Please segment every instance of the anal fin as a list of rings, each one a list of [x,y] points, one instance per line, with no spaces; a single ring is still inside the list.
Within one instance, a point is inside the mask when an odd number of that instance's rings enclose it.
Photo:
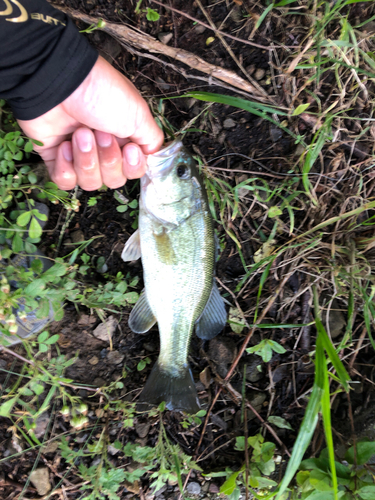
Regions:
[[[196,327],[196,335],[203,340],[210,340],[220,333],[226,325],[227,315],[225,308],[224,300],[221,296],[215,281],[214,281],[210,296],[204,309],[201,315],[196,322],[195,329]]]
[[[157,322],[152,312],[147,299],[145,291],[143,291],[140,296],[139,300],[138,300],[130,314],[128,324],[131,330],[135,333],[145,333]]]

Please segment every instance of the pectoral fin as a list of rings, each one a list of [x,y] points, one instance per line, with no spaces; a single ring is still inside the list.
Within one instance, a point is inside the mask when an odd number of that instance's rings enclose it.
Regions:
[[[138,230],[132,234],[132,235],[127,241],[123,250],[121,256],[124,261],[133,261],[138,259],[141,257],[140,234],[139,230]]]
[[[130,314],[128,324],[131,330],[135,333],[145,333],[157,322],[152,312],[146,297],[145,291],[143,291],[139,299]]]
[[[224,301],[220,294],[215,281],[214,281],[210,296],[203,312],[196,322],[196,335],[203,340],[210,340],[220,333],[226,325],[227,315],[225,308]]]

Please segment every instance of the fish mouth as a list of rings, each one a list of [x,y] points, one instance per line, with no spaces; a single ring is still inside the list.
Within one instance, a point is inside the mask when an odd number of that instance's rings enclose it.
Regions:
[[[149,178],[158,177],[166,174],[169,169],[173,167],[173,162],[176,156],[184,147],[182,142],[178,138],[165,147],[157,152],[147,156],[146,165],[146,174]]]

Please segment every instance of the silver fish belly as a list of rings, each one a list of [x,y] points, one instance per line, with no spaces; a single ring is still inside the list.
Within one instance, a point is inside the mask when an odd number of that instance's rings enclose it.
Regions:
[[[157,154],[148,156],[148,169],[141,182],[139,229],[127,242],[122,256],[124,260],[133,260],[141,255],[144,274],[145,289],[129,318],[129,328],[138,333],[144,333],[157,321],[160,335],[160,355],[140,396],[141,401],[154,405],[165,401],[169,410],[182,410],[193,413],[199,410],[199,403],[193,378],[188,365],[188,352],[191,336],[195,326],[197,335],[204,339],[214,338],[226,324],[226,313],[223,300],[220,296],[214,281],[215,253],[215,240],[213,226],[203,185],[192,158],[179,141],[175,142]]]

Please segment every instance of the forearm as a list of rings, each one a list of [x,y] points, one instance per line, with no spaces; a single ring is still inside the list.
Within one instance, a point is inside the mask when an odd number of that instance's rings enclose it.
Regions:
[[[97,59],[97,53],[79,33],[70,19],[63,13],[55,9],[45,0],[20,0],[19,7],[9,0],[4,0],[6,9],[0,12],[0,97],[7,99],[13,110],[17,119],[30,120],[42,115],[62,102],[82,83],[94,65]]]

